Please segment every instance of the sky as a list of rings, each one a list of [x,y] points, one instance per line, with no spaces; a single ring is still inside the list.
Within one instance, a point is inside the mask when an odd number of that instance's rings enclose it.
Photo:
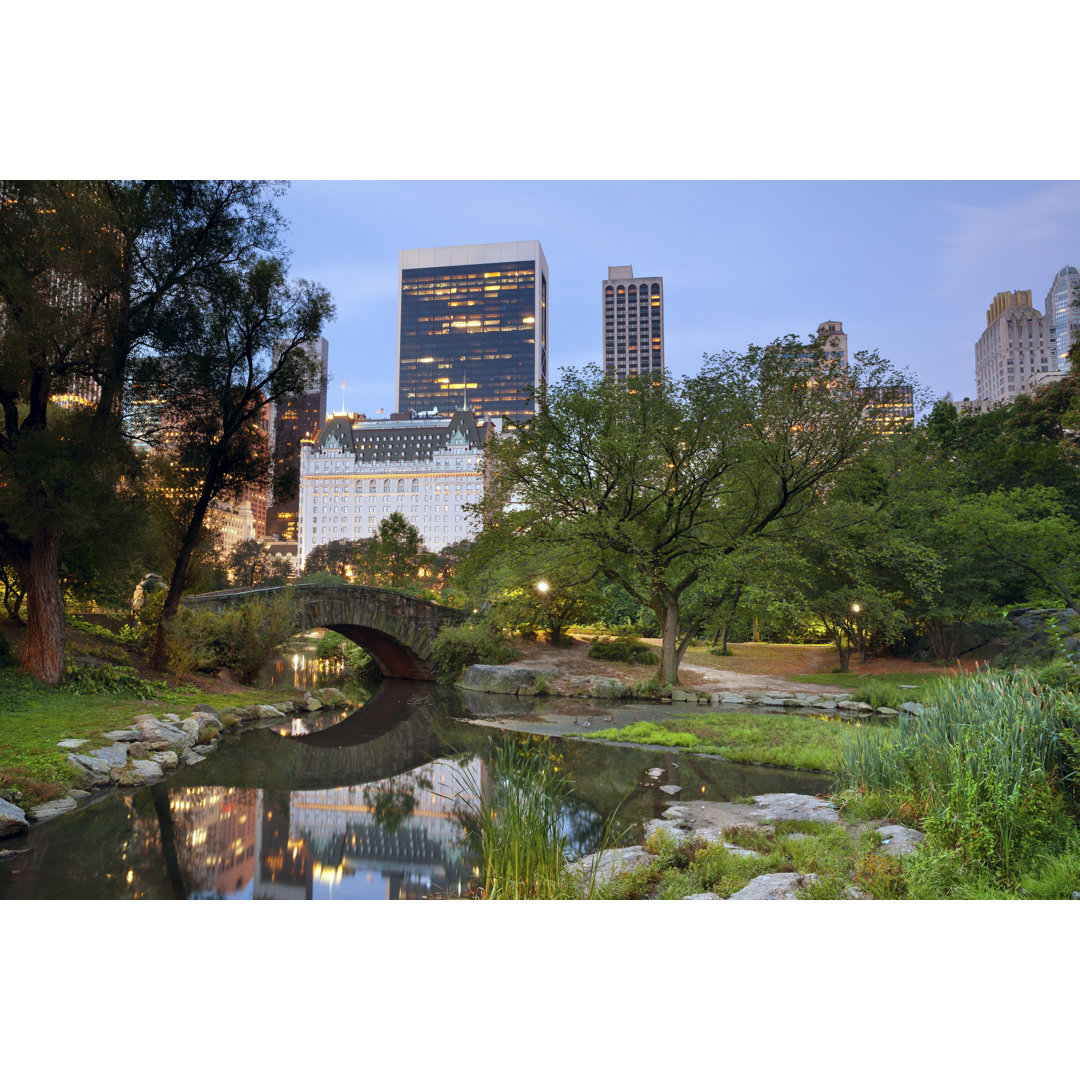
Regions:
[[[330,345],[330,411],[344,409],[369,414],[395,408],[398,251],[407,248],[539,239],[550,270],[550,359],[554,372],[598,362],[601,355],[601,286],[609,265],[632,264],[636,274],[663,276],[665,301],[665,359],[675,377],[696,372],[704,354],[747,348],[793,332],[806,338],[824,320],[842,320],[851,351],[874,350],[914,376],[932,397],[974,397],[974,345],[986,326],[986,312],[997,292],[1030,289],[1040,311],[1055,274],[1064,264],[1080,265],[1080,182],[996,181],[298,181],[279,204],[290,225],[291,274],[326,285],[336,301],[337,316],[324,333]]]

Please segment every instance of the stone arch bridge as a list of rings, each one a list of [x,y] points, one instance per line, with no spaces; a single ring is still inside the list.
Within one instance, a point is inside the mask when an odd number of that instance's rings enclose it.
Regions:
[[[466,613],[391,590],[354,585],[299,584],[290,586],[228,590],[185,597],[181,602],[189,609],[208,608],[215,611],[256,599],[268,600],[284,595],[292,596],[298,608],[297,632],[320,627],[336,631],[361,647],[373,657],[385,677],[432,681],[437,677],[431,661],[432,646],[443,626],[462,624],[467,617]]]

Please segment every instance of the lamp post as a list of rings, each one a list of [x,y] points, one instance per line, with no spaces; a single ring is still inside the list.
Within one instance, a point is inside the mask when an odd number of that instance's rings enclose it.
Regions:
[[[550,587],[548,582],[542,580],[537,582],[535,587],[539,593],[543,594],[547,592]]]

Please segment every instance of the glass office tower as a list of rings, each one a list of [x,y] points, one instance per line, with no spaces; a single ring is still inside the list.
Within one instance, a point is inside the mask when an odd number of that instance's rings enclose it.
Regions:
[[[1068,352],[1080,333],[1080,308],[1075,306],[1077,287],[1080,283],[1080,270],[1070,265],[1062,268],[1056,275],[1045,302],[1045,314],[1049,325],[1052,371],[1069,372]]]
[[[534,413],[532,392],[547,380],[547,335],[548,269],[539,241],[406,250],[399,255],[399,326],[397,404],[399,413],[452,412],[466,407],[478,415],[523,420]]]

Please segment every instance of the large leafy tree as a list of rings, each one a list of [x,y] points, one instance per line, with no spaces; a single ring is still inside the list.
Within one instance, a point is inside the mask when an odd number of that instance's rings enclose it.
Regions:
[[[65,628],[59,568],[62,556],[109,526],[105,508],[133,469],[122,426],[122,407],[136,358],[152,353],[162,324],[190,307],[193,295],[258,252],[275,247],[280,218],[273,204],[274,189],[264,183],[229,181],[139,181],[37,182],[4,181],[0,194],[0,546],[26,588],[27,633],[22,666],[39,679],[55,683],[62,677]],[[57,395],[77,395],[89,402],[84,409],[61,411],[49,405]]]
[[[214,499],[238,499],[246,485],[268,480],[270,460],[266,438],[261,434],[258,417],[269,403],[301,391],[315,376],[317,363],[304,344],[321,333],[334,310],[327,290],[306,281],[287,282],[285,263],[279,258],[256,257],[207,281],[202,289],[194,290],[187,304],[176,304],[158,330],[159,353],[138,367],[138,383],[168,403],[161,420],[169,457],[177,464],[178,501],[184,526],[150,660],[156,670],[165,670],[170,633],[195,549]]]
[[[680,658],[701,619],[680,620],[681,600],[712,564],[768,531],[796,532],[839,470],[870,443],[875,431],[864,407],[866,390],[899,381],[888,365],[874,354],[858,354],[846,368],[829,359],[820,347],[790,338],[741,354],[725,353],[707,359],[699,375],[652,385],[640,381],[618,384],[591,368],[585,374],[569,373],[543,393],[536,417],[489,445],[486,458],[494,480],[481,508],[486,520],[552,546],[577,565],[595,569],[653,611],[662,629],[660,680],[676,684]]]

